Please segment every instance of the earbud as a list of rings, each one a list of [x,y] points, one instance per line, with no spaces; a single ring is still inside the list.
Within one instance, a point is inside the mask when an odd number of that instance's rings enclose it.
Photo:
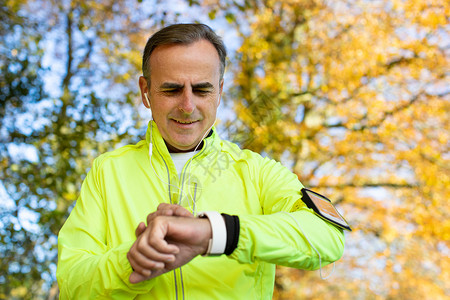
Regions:
[[[146,103],[144,103],[147,108],[148,108],[152,107],[150,105],[150,101],[149,101],[147,93],[145,91],[144,96],[145,100],[143,101]]]

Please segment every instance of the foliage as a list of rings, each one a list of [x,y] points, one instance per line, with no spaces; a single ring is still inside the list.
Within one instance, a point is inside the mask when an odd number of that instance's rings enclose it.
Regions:
[[[134,112],[135,108],[140,51],[145,43],[140,34],[159,24],[156,17],[144,25],[138,22],[152,14],[137,10],[138,2],[116,1],[43,1],[3,1],[1,8],[1,52],[0,137],[0,188],[5,188],[0,211],[0,256],[2,262],[0,272],[0,298],[19,298],[30,299],[55,297],[57,290],[55,279],[57,234],[67,216],[80,188],[82,181],[94,157],[123,143],[136,142],[142,134],[142,125]]]
[[[203,15],[237,33],[239,47],[228,68],[234,86],[226,91],[225,104],[233,107],[236,118],[222,123],[230,137],[245,147],[281,160],[298,175],[303,184],[329,196],[353,225],[354,231],[347,234],[347,248],[332,277],[324,282],[317,273],[281,268],[277,272],[275,299],[319,299],[333,297],[344,299],[443,299],[450,294],[448,283],[450,264],[449,210],[446,200],[450,197],[448,64],[449,48],[449,4],[442,0],[322,1],[318,0],[256,1],[207,0],[184,2],[197,14],[182,21],[191,21]],[[139,114],[135,114],[141,53],[147,37],[156,27],[179,20],[180,12],[159,1],[111,1],[0,0],[0,199],[0,298],[54,298],[58,292],[55,281],[56,235],[77,196],[82,180],[94,157],[112,148],[138,140],[143,128]],[[322,273],[327,274],[333,269],[327,266]]]
[[[209,1],[206,7],[219,13],[238,7],[237,17],[229,19],[239,33],[243,42],[237,53],[234,69],[234,107],[238,118],[228,124],[232,132],[240,132],[241,143],[258,152],[264,152],[291,165],[303,184],[330,196],[354,226],[354,231],[347,235],[347,249],[333,277],[327,281],[321,281],[315,273],[280,268],[276,296],[280,299],[322,299],[332,297],[342,299],[442,299],[450,295],[449,277],[450,249],[450,211],[447,202],[450,195],[449,150],[449,28],[448,20],[450,7],[448,1],[322,1],[316,0],[274,1],[246,1]]]
[[[8,153],[8,147],[10,143],[20,144],[29,143],[32,138],[26,133],[18,129],[18,123],[27,121],[19,117],[26,112],[28,105],[39,103],[43,96],[43,83],[38,74],[36,66],[40,66],[40,52],[35,46],[41,39],[37,25],[29,20],[23,20],[17,13],[20,3],[6,7],[2,2],[0,13],[0,53],[1,57],[0,64],[1,71],[0,80],[0,174],[3,184],[8,187],[8,191],[14,196],[17,202],[21,201],[21,197],[28,189],[27,185],[23,183],[22,176],[26,178],[31,175],[32,165],[20,166],[12,162],[12,158]],[[0,212],[0,221],[4,226],[0,228],[1,240],[0,246],[1,260],[0,282],[3,286],[0,290],[0,298],[4,298],[12,289],[19,288],[26,290],[33,290],[31,281],[26,282],[25,277],[30,277],[37,281],[41,280],[40,274],[41,268],[29,268],[30,265],[37,264],[38,259],[33,252],[38,235],[31,232],[19,230],[20,222],[11,222],[12,219],[19,221],[20,210],[7,210],[2,208]],[[24,40],[19,37],[23,35],[29,35],[30,39]],[[8,278],[9,274],[16,279],[12,283]],[[18,182],[17,187],[9,184],[13,182]],[[29,127],[23,130],[29,131]]]

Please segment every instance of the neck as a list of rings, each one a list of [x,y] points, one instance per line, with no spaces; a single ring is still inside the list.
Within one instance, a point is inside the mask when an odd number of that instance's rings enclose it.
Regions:
[[[197,146],[186,150],[181,150],[172,146],[165,141],[166,146],[170,154],[171,153],[183,153],[192,152],[196,150],[201,150],[203,146],[204,142],[202,140],[200,144],[200,145]]]

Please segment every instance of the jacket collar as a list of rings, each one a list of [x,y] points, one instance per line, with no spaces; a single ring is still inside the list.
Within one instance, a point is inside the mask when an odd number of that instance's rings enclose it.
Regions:
[[[158,128],[155,122],[152,119],[148,124],[146,135],[146,139],[148,146],[152,141],[153,148],[153,152],[157,151],[166,159],[170,158],[170,154]],[[215,127],[212,127],[211,132],[207,136],[207,137],[203,139],[204,144],[198,155],[207,155],[212,152],[216,152],[216,151],[220,150],[220,139],[216,131]]]

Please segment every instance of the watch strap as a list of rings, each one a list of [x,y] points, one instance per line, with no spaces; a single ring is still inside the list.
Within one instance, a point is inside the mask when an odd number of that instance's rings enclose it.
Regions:
[[[224,254],[227,242],[227,231],[224,219],[220,213],[215,211],[207,211],[201,212],[198,216],[201,218],[207,217],[210,222],[212,233],[212,237],[209,241],[208,247],[206,253],[202,256],[218,256]]]

